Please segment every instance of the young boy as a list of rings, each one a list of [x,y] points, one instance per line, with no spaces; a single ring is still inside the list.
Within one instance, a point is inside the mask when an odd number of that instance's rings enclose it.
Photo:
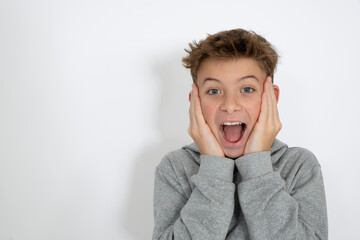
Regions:
[[[155,225],[152,239],[222,239],[255,239],[259,240],[272,239],[327,239],[328,235],[325,195],[320,165],[312,153],[302,148],[290,148],[275,138],[281,127],[277,106],[280,88],[272,83],[278,57],[277,53],[265,39],[255,33],[238,29],[211,34],[204,40],[190,44],[190,49],[186,50],[189,55],[183,59],[185,67],[190,68],[193,81],[192,90],[189,95],[190,103],[190,124],[188,132],[195,142],[167,154],[156,169],[155,177],[154,208]]]

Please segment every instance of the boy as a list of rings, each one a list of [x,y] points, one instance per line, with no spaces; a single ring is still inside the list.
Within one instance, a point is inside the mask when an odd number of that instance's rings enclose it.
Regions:
[[[154,208],[155,225],[152,239],[259,239],[327,239],[327,215],[324,188],[320,166],[313,154],[307,150],[300,148],[290,148],[275,138],[281,127],[277,106],[279,95],[279,87],[272,84],[278,56],[272,46],[262,37],[253,32],[249,32],[241,29],[235,29],[208,36],[205,40],[189,44],[188,56],[183,59],[184,66],[190,68],[193,81],[192,90],[189,95],[190,105],[190,124],[188,132],[195,142],[167,154],[156,169],[155,177]]]

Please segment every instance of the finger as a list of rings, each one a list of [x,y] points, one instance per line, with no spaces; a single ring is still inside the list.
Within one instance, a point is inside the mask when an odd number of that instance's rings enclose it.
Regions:
[[[275,93],[275,90],[273,84],[272,85],[271,81],[268,82],[270,82],[270,86],[269,86],[270,88],[271,100],[273,107],[276,107],[277,105],[277,101]]]
[[[198,126],[200,126],[205,123],[205,119],[204,119],[202,111],[201,106],[200,100],[199,93],[197,86],[194,84],[193,83],[194,100],[194,110],[195,118],[197,122]]]
[[[260,122],[267,122],[268,118],[269,106],[269,101],[268,84],[268,78],[267,78],[264,83],[264,89],[262,95],[261,107],[259,119]]]
[[[271,79],[271,77],[268,78],[267,87],[268,97],[269,115],[269,122],[270,124],[274,124],[274,115],[275,117],[274,107],[277,107],[273,105],[276,101],[276,100],[274,92],[273,85]]]
[[[271,81],[269,81],[269,91],[271,107],[270,112],[271,112],[269,115],[270,119],[269,123],[275,127],[276,134],[281,128],[281,124],[278,111],[277,103],[277,99],[275,94],[275,90],[273,85]]]
[[[189,110],[189,115],[191,121],[192,116],[194,103],[193,102],[193,88],[192,88],[189,95],[189,103],[190,101]]]
[[[190,99],[189,115],[190,119],[190,126],[189,126],[190,128],[195,127],[196,123],[195,113],[194,104],[195,106],[194,99],[194,89],[192,85],[192,87]]]
[[[275,124],[280,123],[279,115],[278,111],[277,102],[277,98],[275,94],[275,89],[273,84],[271,82],[271,92],[270,90],[271,95],[271,99],[272,107],[273,117]]]
[[[262,95],[262,99],[261,103],[260,112],[258,120],[259,125],[260,124],[267,123],[268,115],[268,97],[266,92],[263,92]]]

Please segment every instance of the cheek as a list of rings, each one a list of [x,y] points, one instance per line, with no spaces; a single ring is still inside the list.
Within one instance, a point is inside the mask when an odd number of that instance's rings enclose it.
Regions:
[[[202,112],[206,122],[209,124],[213,123],[214,121],[215,114],[216,110],[215,104],[210,102],[211,101],[206,101],[206,99],[202,99],[204,100],[201,100],[201,104]]]

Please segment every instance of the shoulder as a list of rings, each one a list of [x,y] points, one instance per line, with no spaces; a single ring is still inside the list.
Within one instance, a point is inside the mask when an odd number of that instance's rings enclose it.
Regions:
[[[300,166],[306,166],[310,168],[315,166],[319,166],[317,159],[313,153],[307,149],[300,147],[288,147],[288,145],[276,139],[271,149],[271,154],[273,166],[281,169],[285,167],[286,168]]]
[[[311,168],[315,167],[320,165],[316,157],[310,150],[300,147],[288,147],[283,156],[283,159],[287,160],[290,164],[301,165],[302,167]]]
[[[284,151],[282,155],[278,160],[273,166],[275,171],[278,171],[286,183],[286,190],[291,193],[298,186],[300,186],[308,182],[313,178],[321,175],[321,168],[319,163],[316,157],[312,152],[307,149],[300,147],[289,147]]]
[[[180,149],[175,150],[168,153],[164,156],[159,164],[156,168],[155,173],[155,185],[166,182],[166,185],[170,186],[177,191],[183,196],[188,199],[190,197],[191,193],[195,187],[191,180],[192,176],[198,173],[200,164],[200,153],[195,150],[194,146],[188,145]]]
[[[161,161],[158,165],[156,169],[158,171],[175,176],[187,175],[188,176],[196,174],[198,171],[200,163],[200,154],[197,149],[196,145],[194,143],[185,146],[179,149],[171,151],[164,156]]]
[[[277,141],[273,148],[272,154],[273,166],[274,170],[280,172],[282,178],[287,179],[297,176],[310,174],[314,171],[320,171],[320,165],[316,157],[312,152],[307,149],[300,147],[289,147],[285,144],[279,141]]]

